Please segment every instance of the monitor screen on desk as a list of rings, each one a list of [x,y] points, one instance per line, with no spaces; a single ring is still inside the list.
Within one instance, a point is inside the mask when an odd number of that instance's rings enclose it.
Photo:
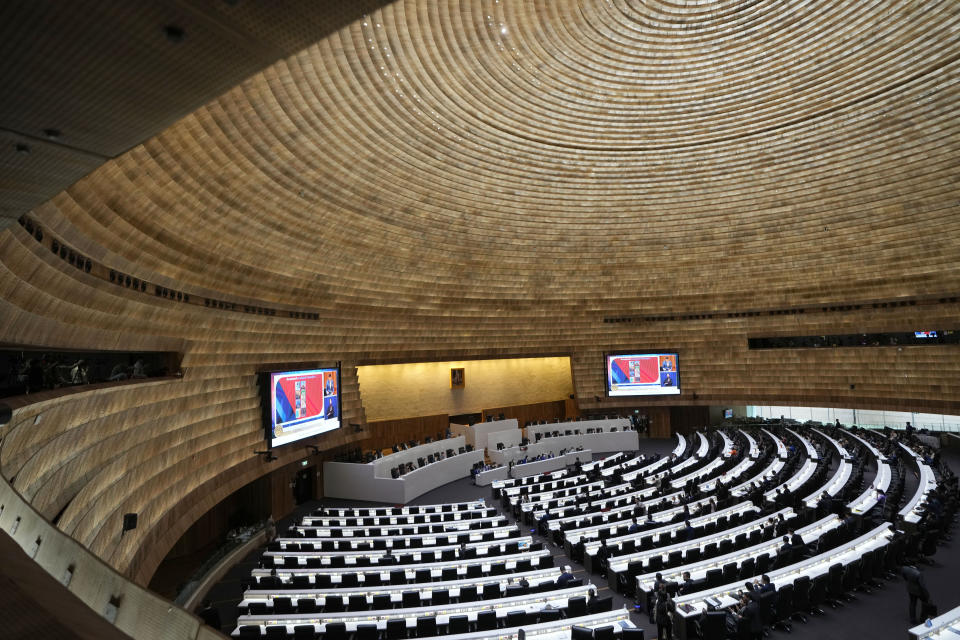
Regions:
[[[680,384],[677,353],[648,353],[644,354],[606,354],[606,387],[608,396],[639,396],[680,395]]]
[[[263,375],[261,382],[265,392],[263,400],[268,406],[266,425],[268,443],[272,447],[285,444],[332,431],[341,427],[339,367],[296,371],[270,372]]]

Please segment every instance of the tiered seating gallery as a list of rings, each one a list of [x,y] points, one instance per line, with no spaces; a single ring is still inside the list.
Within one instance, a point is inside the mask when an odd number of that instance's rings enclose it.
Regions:
[[[908,434],[743,419],[738,423],[679,437],[667,456],[623,450],[546,474],[497,480],[491,484],[492,507],[485,500],[423,506],[320,509],[306,516],[269,544],[245,589],[234,637],[372,640],[442,636],[450,638],[643,638],[638,622],[648,616],[662,638],[753,638],[774,630],[790,631],[792,624],[843,602],[852,592],[876,589],[910,556],[932,553],[951,525],[956,507],[956,478],[921,442]],[[576,579],[567,566],[555,566],[558,553],[585,567],[587,579]],[[905,493],[906,473],[918,476],[916,490]],[[627,599],[628,606],[614,606],[613,590]]]

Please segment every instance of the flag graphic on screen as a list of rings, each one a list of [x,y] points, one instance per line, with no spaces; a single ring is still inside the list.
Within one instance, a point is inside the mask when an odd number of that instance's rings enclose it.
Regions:
[[[639,353],[629,354],[606,355],[607,391],[609,396],[680,395],[680,376],[678,370],[678,355],[674,353]]]
[[[619,384],[635,383],[648,384],[660,381],[659,368],[659,361],[657,356],[647,357],[615,358],[611,363],[612,381]]]

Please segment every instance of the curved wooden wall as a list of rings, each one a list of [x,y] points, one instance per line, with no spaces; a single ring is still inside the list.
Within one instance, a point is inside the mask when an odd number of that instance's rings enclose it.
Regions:
[[[38,509],[110,564],[144,585],[181,533],[218,499],[272,468],[251,454],[263,444],[254,372],[263,363],[344,361],[347,421],[364,422],[355,364],[511,356],[570,355],[580,408],[626,405],[603,398],[603,351],[676,348],[681,354],[682,397],[643,404],[736,404],[770,402],[955,412],[960,406],[958,360],[948,347],[747,351],[746,337],[953,328],[960,284],[959,46],[955,36],[960,17],[953,2],[807,3],[565,1],[436,3],[402,0],[372,12],[250,78],[72,186],[29,214],[45,229],[106,267],[196,295],[317,311],[319,320],[246,315],[181,304],[115,286],[70,267],[17,226],[0,234],[0,323],[4,342],[56,347],[178,350],[183,353],[184,379],[91,391],[23,406],[1,431],[0,470]],[[742,311],[863,304],[862,309],[727,318]],[[709,318],[610,324],[604,317],[685,315]],[[120,539],[120,514],[140,512],[139,528]],[[343,431],[320,443],[326,448],[369,436]],[[934,303],[873,309],[870,302],[932,299]]]

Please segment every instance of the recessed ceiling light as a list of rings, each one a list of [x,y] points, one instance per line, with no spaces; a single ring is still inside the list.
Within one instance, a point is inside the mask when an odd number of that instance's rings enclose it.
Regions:
[[[43,130],[44,136],[51,140],[55,140],[60,138],[62,134],[60,130],[55,128],[47,128]]]
[[[30,148],[27,144],[21,143],[17,143],[15,146],[16,152],[19,154],[25,155],[30,153]]]

